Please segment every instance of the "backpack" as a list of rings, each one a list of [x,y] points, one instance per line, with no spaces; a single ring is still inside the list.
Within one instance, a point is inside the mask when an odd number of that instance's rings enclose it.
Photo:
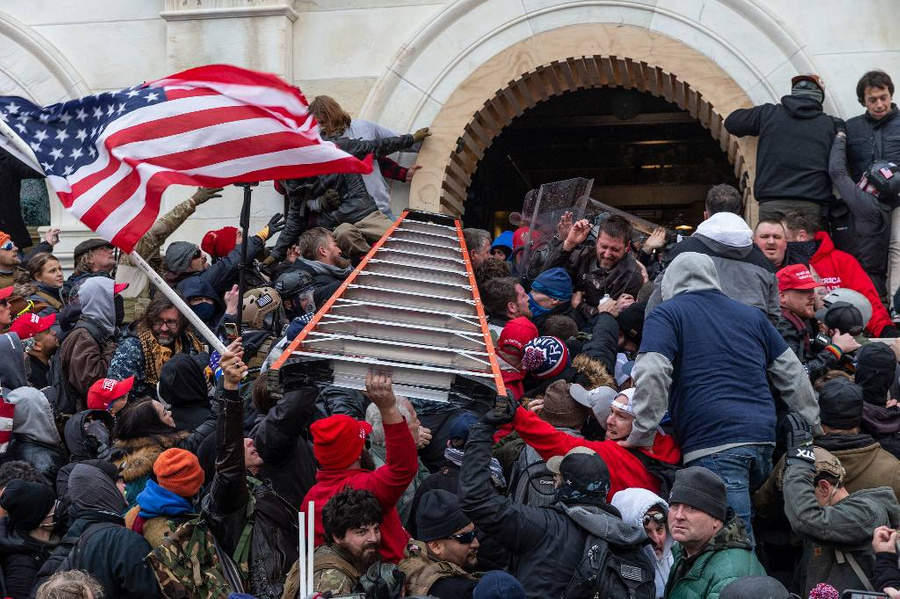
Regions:
[[[198,597],[227,599],[231,593],[241,593],[248,587],[250,542],[254,519],[255,499],[250,492],[247,507],[247,519],[233,556],[228,555],[221,547],[210,530],[205,516],[202,512],[198,517],[182,524],[164,538],[161,544],[145,558],[156,576],[162,595],[169,599],[186,599]]]
[[[628,448],[628,451],[638,459],[650,474],[656,477],[660,483],[660,488],[657,494],[664,499],[668,499],[672,487],[675,481],[676,474],[681,468],[681,466],[668,463],[652,457],[637,449]]]
[[[48,375],[48,384],[56,390],[56,398],[53,406],[58,413],[71,415],[77,412],[77,408],[82,399],[79,393],[69,382],[61,363],[60,352],[58,351],[51,357]],[[92,323],[80,319],[71,331],[80,328],[85,329],[102,350],[105,338],[99,329]]]
[[[623,546],[611,544],[604,540],[589,533],[585,545],[584,556],[563,595],[563,599],[656,599],[655,570],[644,550],[638,545]]]
[[[526,446],[513,465],[509,486],[508,495],[515,503],[537,507],[544,507],[552,504],[556,494],[554,475],[547,467],[546,463],[532,447]]]

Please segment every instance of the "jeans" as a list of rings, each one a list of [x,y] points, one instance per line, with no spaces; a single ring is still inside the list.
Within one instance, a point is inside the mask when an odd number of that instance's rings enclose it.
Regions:
[[[726,502],[743,521],[751,544],[756,547],[752,529],[752,511],[751,494],[765,482],[772,470],[772,454],[774,446],[759,444],[738,446],[705,456],[685,464],[687,466],[702,466],[714,472],[724,481],[726,488]]]

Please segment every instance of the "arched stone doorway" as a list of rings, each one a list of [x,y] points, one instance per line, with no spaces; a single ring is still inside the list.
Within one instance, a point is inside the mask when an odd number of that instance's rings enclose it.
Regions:
[[[614,88],[644,92],[677,106],[709,132],[733,166],[735,178],[739,181],[747,171],[747,162],[737,141],[723,127],[723,117],[707,100],[688,83],[657,66],[614,56],[581,56],[553,62],[526,73],[500,90],[477,111],[465,127],[449,157],[441,188],[440,201],[442,211],[462,216],[473,175],[496,138],[517,118],[538,105],[568,93],[586,89]]]
[[[433,136],[427,140],[415,161],[423,167],[407,192],[404,186],[395,191],[395,205],[436,211],[449,210],[442,204],[444,181],[451,159],[467,126],[486,101],[527,73],[576,57],[627,57],[635,64],[658,68],[686,84],[722,116],[737,108],[775,101],[788,91],[790,77],[799,72],[815,72],[815,66],[789,27],[753,0],[708,0],[702,3],[650,3],[639,0],[539,0],[484,2],[480,0],[458,0],[450,4],[406,42],[372,89],[358,117],[376,121],[400,132],[430,125]],[[751,185],[755,163],[755,139],[737,141]],[[841,108],[832,97],[825,98],[828,112],[841,115]]]

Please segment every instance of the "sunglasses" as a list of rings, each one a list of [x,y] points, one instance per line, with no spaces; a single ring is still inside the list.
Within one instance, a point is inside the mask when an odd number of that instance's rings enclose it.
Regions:
[[[462,533],[451,535],[447,538],[453,539],[462,544],[466,545],[471,544],[477,535],[477,529],[472,530],[464,533]]]
[[[655,512],[651,514],[645,514],[642,520],[644,527],[654,521],[657,524],[664,524],[666,521],[666,515],[658,512]]]
[[[13,250],[16,247],[13,241],[8,241],[2,245],[0,245],[0,250],[9,251]]]

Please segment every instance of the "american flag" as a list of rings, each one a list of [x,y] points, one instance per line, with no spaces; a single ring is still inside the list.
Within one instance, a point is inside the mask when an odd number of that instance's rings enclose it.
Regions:
[[[208,65],[116,92],[107,92],[42,108],[20,97],[0,97],[0,119],[9,127],[0,138],[0,145],[34,169],[45,174],[65,207],[87,226],[128,253],[158,217],[162,192],[171,184],[215,187],[235,183],[307,177],[338,172],[370,173],[372,163],[360,161],[320,138],[316,123],[301,92],[274,76],[227,65]]]

